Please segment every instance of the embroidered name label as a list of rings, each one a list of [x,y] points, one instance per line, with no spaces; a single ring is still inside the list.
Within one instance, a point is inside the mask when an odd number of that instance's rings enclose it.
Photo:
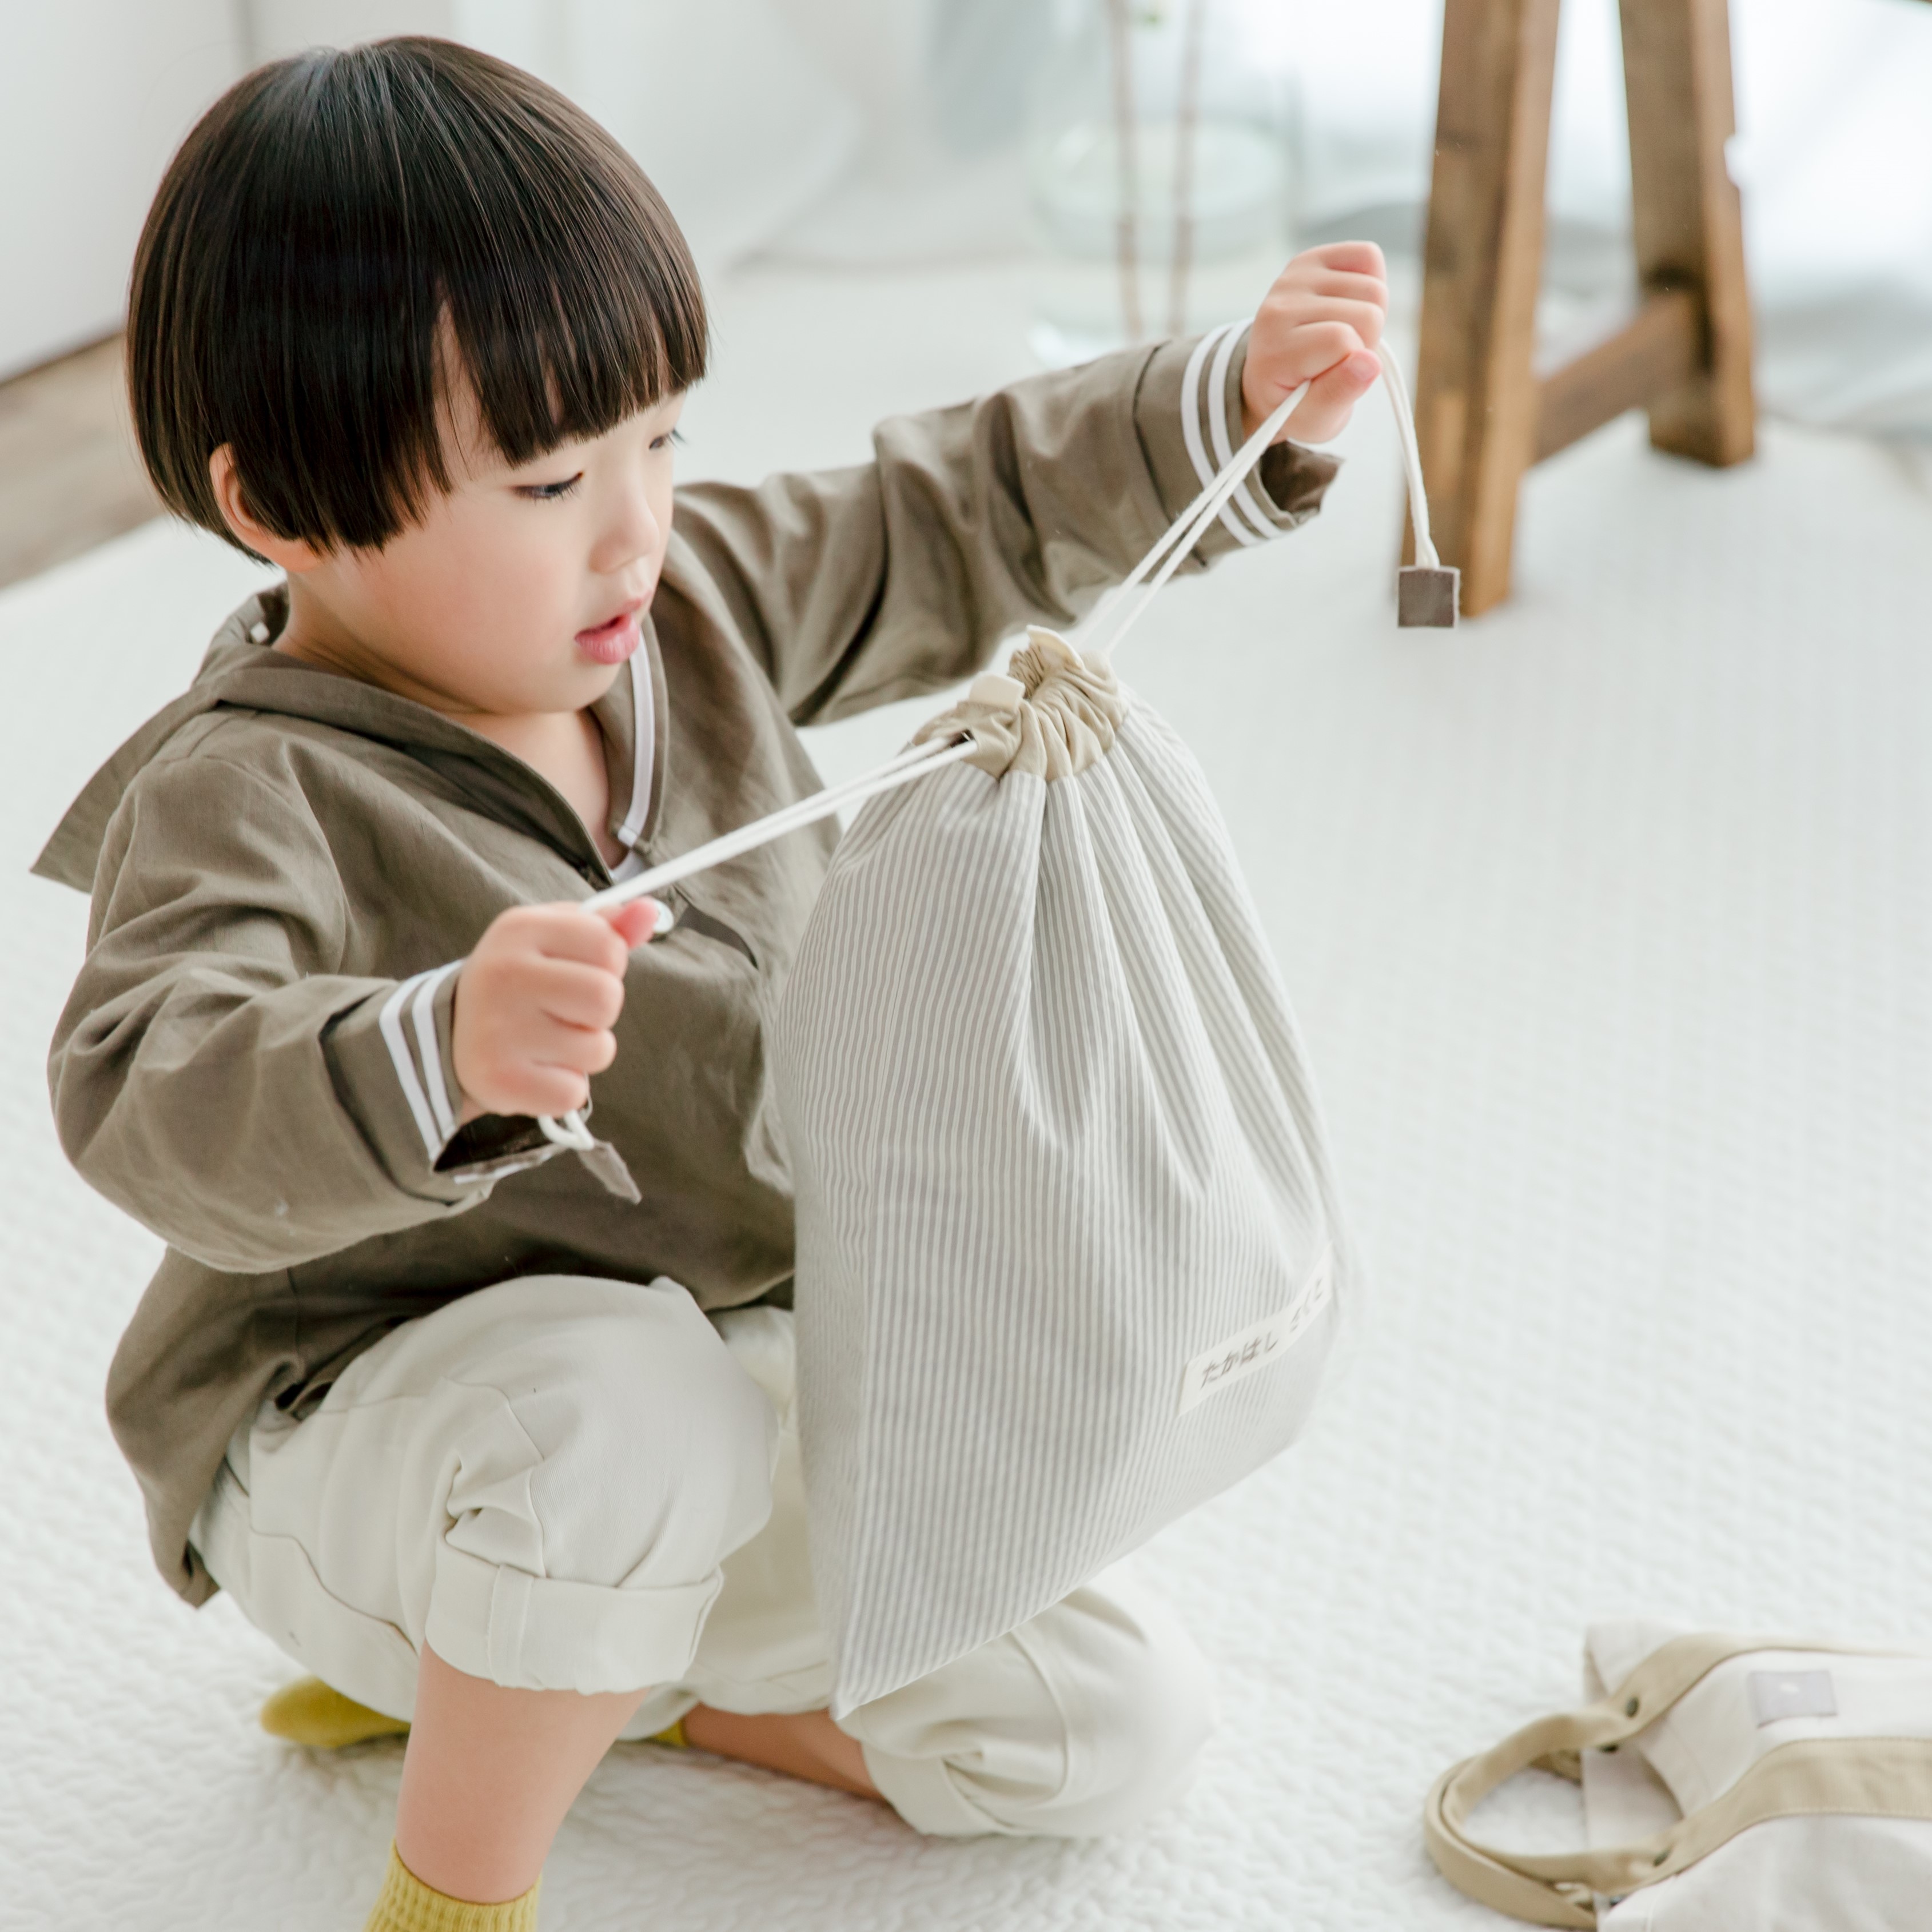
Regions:
[[[1836,1717],[1838,1708],[1832,1676],[1828,1670],[1786,1672],[1753,1672],[1748,1676],[1748,1685],[1758,1727],[1789,1719]]]
[[[1285,1358],[1294,1342],[1328,1305],[1332,1296],[1332,1250],[1324,1250],[1303,1289],[1291,1307],[1254,1324],[1193,1358],[1187,1365],[1181,1384],[1178,1412],[1184,1414],[1202,1400],[1234,1382]]]

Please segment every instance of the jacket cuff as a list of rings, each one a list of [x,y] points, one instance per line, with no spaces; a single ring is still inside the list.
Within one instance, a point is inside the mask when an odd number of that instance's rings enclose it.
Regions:
[[[1136,424],[1155,485],[1169,521],[1180,515],[1245,441],[1241,392],[1250,325],[1228,324],[1200,338],[1163,344],[1154,351],[1144,369],[1136,400]],[[1198,564],[1298,527],[1314,516],[1340,466],[1340,458],[1292,442],[1274,444],[1194,548]]]
[[[462,1098],[453,1066],[453,1009],[460,960],[416,975],[371,997],[332,1024],[323,1045],[338,1094],[392,1180],[406,1192],[461,1208],[481,1200],[506,1176],[540,1165],[563,1150],[528,1121],[472,1123],[459,1130],[457,1117]]]

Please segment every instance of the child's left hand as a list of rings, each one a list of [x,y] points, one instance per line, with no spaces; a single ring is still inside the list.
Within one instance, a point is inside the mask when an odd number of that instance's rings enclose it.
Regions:
[[[1318,246],[1294,257],[1276,280],[1258,311],[1249,341],[1242,386],[1245,434],[1250,436],[1286,396],[1306,381],[1312,385],[1276,437],[1317,444],[1334,436],[1347,423],[1354,404],[1378,379],[1381,368],[1373,352],[1382,334],[1388,302],[1383,251],[1371,242],[1345,242]]]

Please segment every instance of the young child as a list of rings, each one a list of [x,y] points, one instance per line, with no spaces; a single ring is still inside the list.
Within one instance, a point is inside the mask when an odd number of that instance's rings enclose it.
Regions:
[[[1064,623],[1134,562],[1247,429],[1306,379],[1297,434],[1331,436],[1372,378],[1386,298],[1378,250],[1342,244],[1296,258],[1246,331],[1136,349],[877,430],[874,461],[844,470],[673,490],[673,445],[683,395],[705,373],[705,310],[684,241],[636,164],[579,110],[524,74],[454,44],[407,38],[265,67],[212,109],[174,160],[147,222],[133,278],[129,368],[142,451],[170,506],[286,573],[220,628],[192,686],[113,754],[59,825],[38,869],[92,893],[88,955],[52,1046],[50,1084],[62,1144],[84,1177],[170,1244],[111,1370],[110,1417],[145,1492],[155,1558],[190,1604],[220,1588],[316,1678],[271,1702],[269,1728],[319,1744],[412,1726],[376,1928],[529,1928],[547,1849],[576,1792],[614,1739],[660,1736],[884,1799],[919,1831],[1084,1834],[1132,1826],[1176,1790],[1212,1719],[1204,1666],[1167,1614],[1105,1576],[1004,1640],[835,1724],[810,1586],[790,1394],[791,1208],[760,1033],[824,876],[831,834],[800,833],[607,919],[580,908],[590,892],[811,793],[818,782],[794,728],[953,683],[1029,619]],[[1210,556],[1305,520],[1336,466],[1283,441],[1201,548]],[[576,1108],[598,1139],[579,1154],[538,1124]]]

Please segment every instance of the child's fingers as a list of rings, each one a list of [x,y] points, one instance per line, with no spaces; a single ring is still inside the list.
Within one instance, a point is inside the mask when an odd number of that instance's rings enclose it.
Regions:
[[[1250,357],[1266,380],[1281,379],[1284,390],[1319,374],[1360,348],[1372,349],[1382,338],[1386,327],[1386,310],[1380,303],[1361,299],[1316,296],[1304,290],[1279,292],[1263,306],[1250,341]]]
[[[1307,322],[1294,329],[1276,353],[1281,365],[1278,371],[1271,365],[1269,376],[1279,382],[1282,395],[1303,381],[1316,380],[1354,356],[1367,352],[1371,346],[1352,324],[1338,319]]]
[[[487,1044],[475,1056],[476,1091],[492,1112],[506,1114],[560,1112],[582,1105],[588,1095],[588,1078],[610,1066],[618,1051],[614,1034],[606,1028],[574,1025],[541,1012],[525,1016],[513,1038]]]
[[[563,1066],[531,1064],[505,1076],[493,1099],[491,1111],[508,1116],[526,1115],[557,1117],[585,1106],[590,1097],[589,1081],[584,1072]]]
[[[1297,283],[1296,290],[1304,300],[1310,296],[1322,299],[1352,300],[1370,304],[1386,310],[1388,287],[1380,278],[1364,274],[1322,270]]]
[[[1296,258],[1299,263],[1316,262],[1327,268],[1374,275],[1377,279],[1386,280],[1386,262],[1381,248],[1372,242],[1343,241],[1316,246]]]
[[[602,915],[629,948],[634,950],[669,928],[673,921],[669,908],[653,898],[630,902],[604,910]]]
[[[1244,378],[1244,400],[1248,411],[1256,421],[1270,413],[1296,388],[1315,380],[1364,347],[1359,337],[1346,324],[1312,323],[1294,328],[1280,340],[1260,353],[1252,350]]]
[[[627,962],[628,949],[607,917],[575,905],[564,904],[515,908],[500,916],[486,937],[507,951],[576,962],[622,976]]]
[[[625,988],[620,978],[579,962],[540,958],[526,963],[518,988],[536,1010],[562,1024],[578,1028],[604,1028],[614,1024],[622,1007]]]
[[[1298,336],[1300,330],[1342,326],[1352,331],[1358,340],[1354,346],[1372,350],[1381,338],[1386,324],[1386,310],[1380,304],[1358,299],[1324,297],[1318,303],[1318,319],[1312,318],[1298,325]],[[1353,352],[1352,349],[1344,349],[1342,354]],[[1298,339],[1292,345],[1300,346]]]
[[[511,1037],[487,1035],[458,1056],[458,1077],[466,1097],[466,1118],[480,1112],[502,1114],[556,1114],[582,1106],[588,1097],[588,1076],[605,1070],[616,1058],[615,1036],[608,1030],[568,1026],[543,1014],[527,1015]]]
[[[526,1071],[548,1069],[583,1076],[602,1072],[614,1062],[617,1048],[614,1034],[605,1029],[575,1026],[543,1016],[532,1024],[522,1041],[520,1057]]]
[[[1306,323],[1290,329],[1284,340],[1258,356],[1252,353],[1244,379],[1244,400],[1246,412],[1257,421],[1270,412],[1295,389],[1306,382],[1318,386],[1328,374],[1366,350],[1361,338],[1351,326],[1339,321]],[[1326,405],[1310,392],[1282,428],[1281,436],[1298,435],[1309,441],[1308,425],[1312,421],[1327,421]],[[1333,434],[1346,416],[1343,414],[1324,434]],[[1313,411],[1307,407],[1310,400],[1317,400]]]
[[[1374,356],[1358,350],[1314,380],[1301,404],[1291,413],[1284,429],[1286,435],[1304,442],[1318,443],[1337,434],[1347,421],[1354,405],[1378,379],[1381,366]]]

